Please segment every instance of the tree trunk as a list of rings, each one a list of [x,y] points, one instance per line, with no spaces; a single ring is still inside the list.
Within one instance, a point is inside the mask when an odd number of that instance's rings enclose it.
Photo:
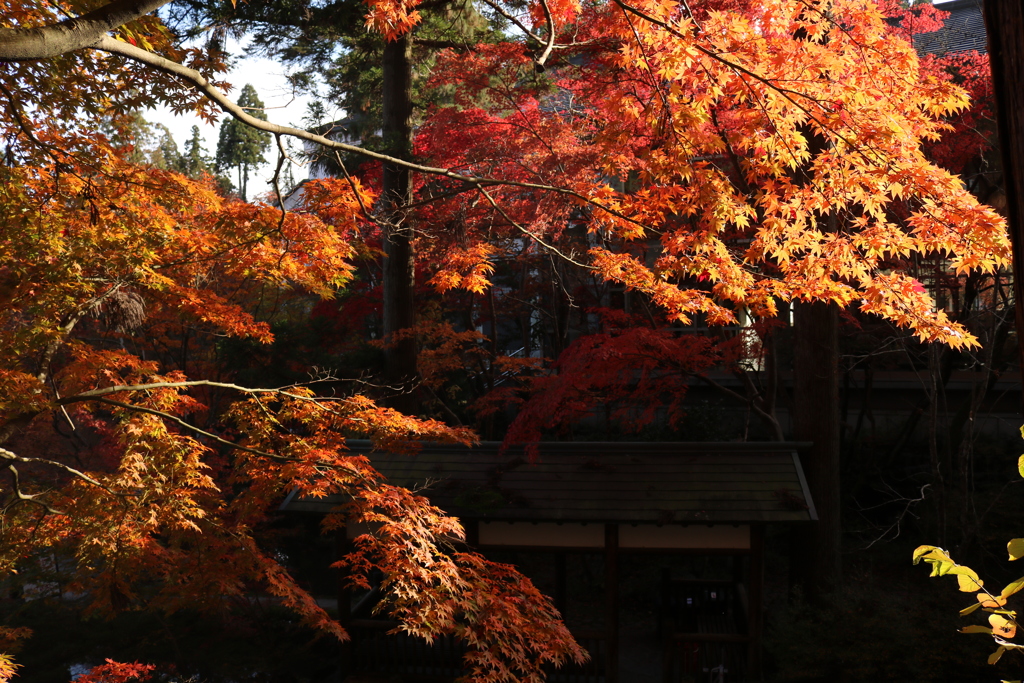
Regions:
[[[815,303],[797,303],[794,308],[794,398],[793,425],[795,440],[813,442],[813,447],[801,454],[810,492],[820,520],[796,531],[791,574],[794,583],[800,586],[809,599],[814,601],[838,585],[841,571],[841,535],[840,440],[838,379],[838,308],[835,304]]]
[[[1014,286],[1018,339],[1024,327],[1024,7],[1019,0],[985,0],[983,5],[997,113],[999,146],[1002,157],[1008,205],[1007,212],[1012,245]],[[1024,368],[1024,342],[1018,343],[1022,368]]]
[[[415,413],[417,405],[414,383],[417,375],[416,358],[416,339],[411,333],[399,334],[415,326],[414,294],[415,276],[411,223],[405,212],[412,199],[411,172],[406,168],[385,162],[383,169],[381,216],[385,225],[385,256],[383,279],[383,332],[387,345],[385,353],[385,378],[389,385],[398,389],[389,400],[390,406],[407,413]],[[383,57],[383,125],[384,153],[403,160],[411,160],[412,146],[411,58],[412,34],[408,34],[386,44]]]

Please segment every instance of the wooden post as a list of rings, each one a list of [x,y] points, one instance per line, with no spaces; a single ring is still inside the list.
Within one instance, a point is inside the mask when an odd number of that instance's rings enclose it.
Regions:
[[[619,575],[618,569],[619,537],[617,524],[605,524],[605,553],[606,629],[608,640],[608,656],[606,678],[606,683],[618,683],[619,665]]]
[[[750,556],[748,586],[748,634],[749,638],[747,676],[748,681],[762,681],[761,644],[763,625],[763,584],[764,562],[764,524],[752,524],[750,528]]]

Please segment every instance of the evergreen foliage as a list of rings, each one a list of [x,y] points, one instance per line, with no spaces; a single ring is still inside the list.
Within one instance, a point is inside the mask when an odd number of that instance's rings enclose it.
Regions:
[[[247,201],[247,185],[250,172],[267,162],[264,155],[270,145],[270,134],[249,127],[235,119],[229,119],[222,124],[220,131],[216,154],[216,168],[220,171],[237,170],[238,190],[243,201]],[[243,89],[237,103],[253,116],[266,121],[266,115],[263,110],[264,105],[253,86],[248,83]]]
[[[198,126],[192,126],[190,139],[185,144],[184,151],[181,155],[177,170],[192,178],[198,178],[203,172],[211,172],[212,161],[203,146],[203,141]]]

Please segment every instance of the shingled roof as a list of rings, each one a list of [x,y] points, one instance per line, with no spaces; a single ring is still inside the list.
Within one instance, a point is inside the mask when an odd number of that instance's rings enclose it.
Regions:
[[[950,13],[943,28],[934,32],[914,35],[914,45],[919,54],[941,54],[974,51],[983,53],[987,51],[987,41],[982,9],[982,0],[957,0],[953,2],[936,5],[936,9]]]
[[[473,447],[426,444],[418,454],[368,453],[373,465],[393,483],[420,490],[442,509],[461,518],[494,521],[637,523],[736,523],[809,521],[817,518],[793,443],[638,443],[620,442],[540,443],[538,459],[533,463],[521,447],[501,452],[501,442],[485,442]],[[281,507],[286,511],[327,512],[341,500],[296,499],[293,494]],[[351,442],[357,452],[369,446]]]

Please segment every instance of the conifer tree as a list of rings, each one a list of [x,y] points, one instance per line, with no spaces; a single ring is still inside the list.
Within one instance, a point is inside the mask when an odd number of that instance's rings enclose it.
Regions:
[[[237,173],[239,194],[243,201],[247,201],[247,183],[250,171],[267,162],[264,155],[270,144],[270,134],[249,127],[235,119],[231,119],[224,122],[221,127],[216,154],[216,166],[219,172],[234,168]],[[255,88],[248,83],[243,89],[237,103],[251,115],[262,120],[266,120],[266,115],[263,110],[264,104],[259,98]]]
[[[185,143],[184,150],[180,157],[180,161],[176,169],[192,178],[198,178],[202,173],[211,171],[212,161],[203,146],[203,141],[198,126],[192,126],[190,139]]]
[[[181,163],[182,158],[172,134],[167,127],[162,124],[157,124],[153,127],[157,130],[153,133],[158,136],[158,138],[155,148],[149,153],[151,164],[158,168],[164,169],[169,168],[173,169],[178,167]]]

